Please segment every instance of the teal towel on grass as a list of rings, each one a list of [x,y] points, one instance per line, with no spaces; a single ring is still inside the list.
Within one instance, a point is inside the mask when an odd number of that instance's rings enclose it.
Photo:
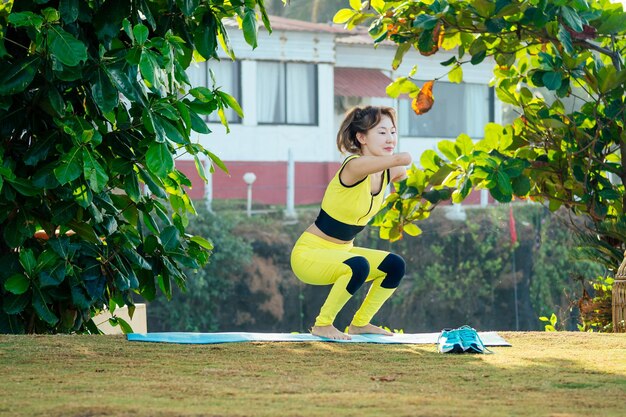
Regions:
[[[162,333],[133,333],[126,335],[129,341],[189,344],[212,344],[242,342],[316,342],[359,343],[400,344],[436,344],[440,333],[430,333],[408,334],[397,333],[392,336],[374,335],[352,335],[352,340],[334,340],[320,337],[305,333],[261,333],[239,332],[200,333],[184,332],[166,332]],[[495,332],[478,332],[481,338],[486,346],[512,346]]]

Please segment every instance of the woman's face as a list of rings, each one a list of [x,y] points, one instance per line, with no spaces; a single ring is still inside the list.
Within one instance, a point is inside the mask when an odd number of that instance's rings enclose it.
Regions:
[[[365,133],[357,133],[357,139],[361,145],[362,154],[370,156],[381,156],[392,155],[397,144],[397,136],[396,129],[390,117],[383,115],[379,123]]]

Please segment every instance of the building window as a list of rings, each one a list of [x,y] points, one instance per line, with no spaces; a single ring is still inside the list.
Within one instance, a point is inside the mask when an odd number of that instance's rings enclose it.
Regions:
[[[212,60],[203,62],[193,71],[188,74],[193,87],[204,86],[211,89],[218,88],[222,91],[234,97],[241,106],[241,91],[240,62],[223,59],[222,61]],[[229,108],[224,108],[225,114],[229,123],[241,123],[241,119],[233,109]],[[217,110],[207,117],[207,121],[219,123],[220,121]],[[211,75],[212,71],[213,77]]]
[[[402,136],[419,137],[454,138],[463,132],[474,138],[482,138],[484,134],[484,126],[489,122],[494,121],[494,98],[493,89],[483,84],[454,84],[443,82],[439,82],[434,85],[433,93],[435,100],[434,105],[430,111],[423,115],[416,115],[411,108],[411,99],[399,99],[399,131]]]
[[[317,68],[316,64],[296,63],[266,62],[259,61],[257,65],[257,119],[260,124],[317,125],[318,121],[317,109],[318,105],[317,92]]]

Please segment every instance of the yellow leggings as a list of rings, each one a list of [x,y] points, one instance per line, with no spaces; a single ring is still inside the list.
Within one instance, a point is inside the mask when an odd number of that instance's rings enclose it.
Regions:
[[[395,290],[404,273],[404,261],[398,256],[385,251],[356,247],[351,243],[341,244],[333,243],[308,232],[304,232],[294,246],[291,256],[291,266],[296,276],[305,283],[315,285],[332,285],[330,292],[315,322],[315,326],[325,326],[332,325],[337,314],[363,282],[373,281],[369,291],[362,305],[356,313],[351,324],[357,326],[367,325],[385,302]],[[389,274],[390,280],[385,279]]]

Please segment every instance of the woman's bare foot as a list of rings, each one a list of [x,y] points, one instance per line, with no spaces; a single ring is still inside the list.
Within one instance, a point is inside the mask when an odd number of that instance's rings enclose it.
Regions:
[[[330,325],[331,326],[313,326],[310,331],[311,334],[317,336],[337,340],[350,340],[351,338],[350,336],[337,330],[334,326]]]
[[[362,326],[349,325],[348,334],[378,334],[386,336],[392,336],[394,334],[380,327],[370,324],[366,324],[368,325]]]

